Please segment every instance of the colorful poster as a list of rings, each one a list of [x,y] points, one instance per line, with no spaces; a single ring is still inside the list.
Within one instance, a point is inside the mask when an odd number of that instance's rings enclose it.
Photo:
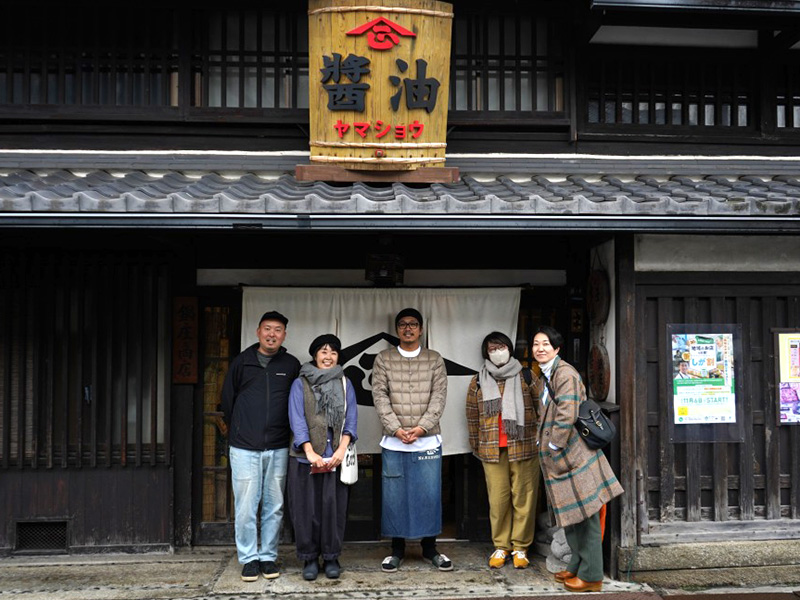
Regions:
[[[779,409],[779,420],[781,424],[800,423],[800,331],[777,333]]]
[[[800,423],[800,383],[796,382],[781,382],[779,385],[779,390],[780,404],[779,409],[780,421],[782,424],[791,423]]]
[[[689,334],[672,334],[672,342],[674,423],[682,425],[693,424],[736,423],[736,417],[733,338],[731,333],[693,333]]]
[[[778,333],[779,379],[780,383],[800,382],[800,332],[794,332],[790,333]]]

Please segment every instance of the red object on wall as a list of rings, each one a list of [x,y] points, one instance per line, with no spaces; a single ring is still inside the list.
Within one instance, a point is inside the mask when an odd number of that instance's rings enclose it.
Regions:
[[[346,35],[359,36],[367,31],[368,44],[370,48],[377,50],[387,50],[392,48],[400,43],[399,36],[412,37],[416,37],[415,33],[383,17],[379,17],[346,33]]]

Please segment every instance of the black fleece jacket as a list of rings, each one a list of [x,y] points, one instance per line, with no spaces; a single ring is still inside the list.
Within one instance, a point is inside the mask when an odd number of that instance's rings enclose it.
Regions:
[[[222,392],[222,406],[225,421],[229,428],[228,441],[230,446],[257,451],[288,448],[290,440],[290,427],[288,415],[288,397],[292,382],[299,374],[300,362],[282,347],[271,359],[266,368],[262,367],[258,360],[256,343],[239,354],[231,363],[224,382]]]

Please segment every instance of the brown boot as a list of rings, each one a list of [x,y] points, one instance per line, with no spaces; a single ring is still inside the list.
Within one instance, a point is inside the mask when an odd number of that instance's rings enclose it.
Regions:
[[[586,582],[576,576],[570,579],[566,579],[564,582],[565,589],[574,592],[600,592],[602,589],[602,581],[590,582]]]

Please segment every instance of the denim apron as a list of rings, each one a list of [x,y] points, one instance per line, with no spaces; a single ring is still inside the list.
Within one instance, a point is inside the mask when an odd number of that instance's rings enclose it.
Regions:
[[[398,537],[414,539],[438,535],[442,529],[441,475],[442,455],[440,446],[434,449],[417,452],[404,452],[384,449],[382,453],[382,535],[388,537]]]

